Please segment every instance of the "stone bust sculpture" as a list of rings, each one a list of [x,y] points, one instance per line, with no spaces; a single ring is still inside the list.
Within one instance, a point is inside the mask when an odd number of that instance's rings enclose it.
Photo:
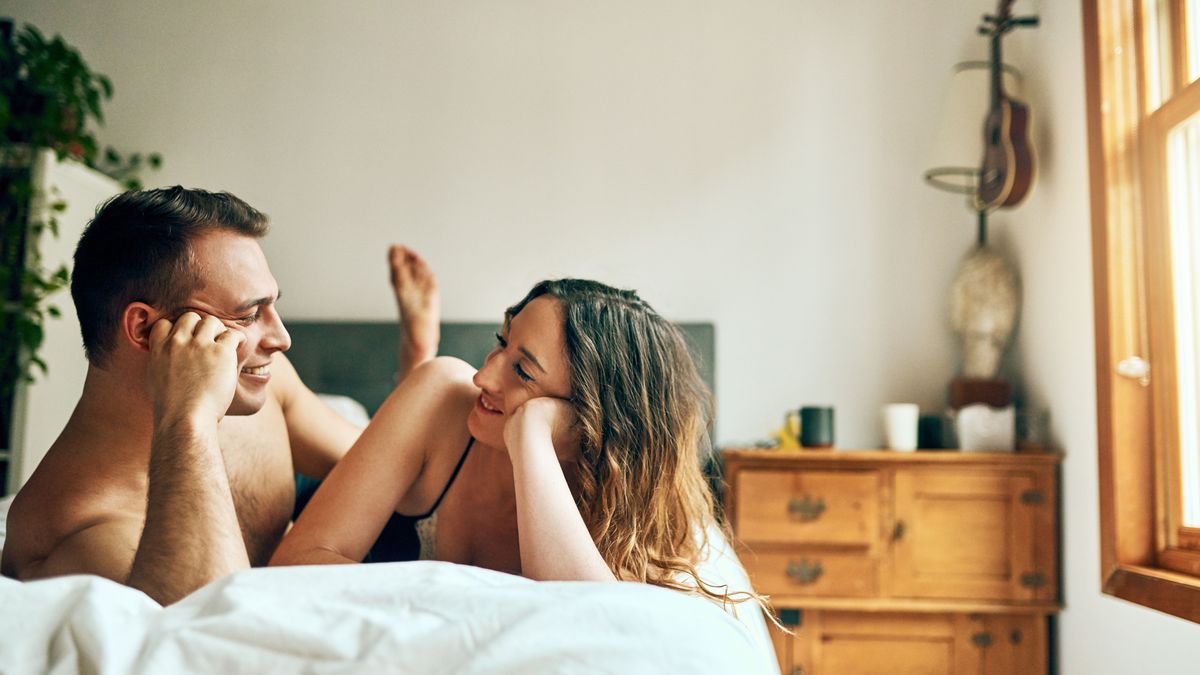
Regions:
[[[1016,272],[1004,256],[986,246],[974,248],[963,260],[951,289],[951,322],[963,345],[963,376],[972,379],[994,379],[1002,357],[1012,335],[1020,304],[1020,294]]]

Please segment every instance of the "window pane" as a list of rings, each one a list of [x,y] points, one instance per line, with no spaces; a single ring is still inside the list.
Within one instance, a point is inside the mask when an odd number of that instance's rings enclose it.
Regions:
[[[1196,114],[1172,130],[1168,137],[1168,182],[1175,297],[1180,436],[1181,495],[1183,504],[1183,526],[1200,528],[1200,114]]]

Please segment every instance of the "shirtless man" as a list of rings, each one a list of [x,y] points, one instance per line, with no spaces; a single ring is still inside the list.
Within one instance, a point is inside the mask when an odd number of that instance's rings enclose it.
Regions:
[[[257,241],[267,233],[266,217],[233,195],[175,188],[121,194],[100,208],[76,249],[72,288],[89,364],[83,392],[69,421],[11,507],[0,572],[24,580],[78,573],[97,574],[140,589],[162,604],[172,603],[208,582],[245,567],[265,565],[288,526],[294,501],[293,471],[323,478],[361,432],[326,406],[302,383],[283,353],[291,343],[275,306],[280,293]],[[388,254],[402,321],[401,375],[435,354],[439,337],[436,281],[425,262],[404,247],[392,247]]]

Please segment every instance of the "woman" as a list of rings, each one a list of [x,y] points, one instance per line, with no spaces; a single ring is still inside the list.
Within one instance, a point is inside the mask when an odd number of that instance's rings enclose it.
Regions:
[[[412,535],[410,558],[420,557],[480,566],[542,580],[631,580],[700,593],[724,602],[757,597],[747,592],[734,593],[703,578],[696,567],[706,558],[708,534],[716,531],[712,499],[700,467],[702,449],[706,449],[710,394],[699,377],[680,331],[634,294],[591,281],[568,279],[538,283],[523,300],[508,310],[497,343],[478,372],[456,359],[439,358],[416,369],[388,398],[353,448],[330,474],[273,556],[272,564],[360,562],[393,512],[405,515],[422,536]]]

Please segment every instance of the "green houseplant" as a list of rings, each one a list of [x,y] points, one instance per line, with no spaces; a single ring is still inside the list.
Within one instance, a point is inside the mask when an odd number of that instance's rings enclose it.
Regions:
[[[45,268],[38,252],[37,239],[46,234],[57,236],[57,215],[68,206],[55,194],[37,194],[31,170],[37,153],[48,147],[61,159],[71,158],[108,174],[131,189],[140,187],[138,172],[144,168],[157,168],[162,161],[157,154],[124,156],[110,148],[102,152],[93,132],[94,125],[104,124],[103,105],[113,94],[113,85],[107,76],[93,72],[78,51],[58,36],[48,39],[28,24],[16,32],[11,20],[0,19],[0,294],[0,433],[7,435],[16,383],[31,380],[36,370],[47,371],[46,363],[38,357],[45,321],[60,313],[47,299],[69,283],[67,267]],[[8,437],[0,438],[0,447],[7,447]],[[35,209],[32,205],[40,202],[44,208]]]

